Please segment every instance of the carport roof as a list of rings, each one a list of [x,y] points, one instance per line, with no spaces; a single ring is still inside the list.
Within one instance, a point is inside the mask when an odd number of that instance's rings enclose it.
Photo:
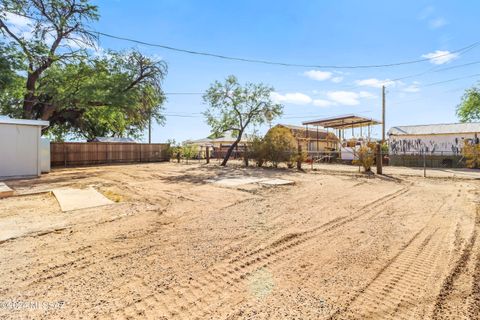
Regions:
[[[301,124],[306,125],[320,126],[325,128],[344,129],[363,127],[371,125],[376,125],[381,124],[381,122],[373,119],[360,116],[352,114],[337,116],[328,118],[320,119],[316,120],[306,121]]]
[[[14,119],[0,116],[0,124],[4,124],[21,125],[28,125],[35,126],[48,127],[49,125],[49,121],[36,120],[20,119]]]

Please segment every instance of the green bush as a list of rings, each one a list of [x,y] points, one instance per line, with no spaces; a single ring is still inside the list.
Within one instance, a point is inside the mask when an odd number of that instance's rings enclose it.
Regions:
[[[465,144],[462,150],[462,153],[466,160],[466,166],[469,168],[480,168],[480,144],[465,143]]]
[[[374,150],[371,148],[367,146],[361,146],[359,150],[356,153],[358,159],[354,160],[353,163],[356,164],[360,165],[364,168],[365,172],[371,172],[371,168],[374,163],[375,155]]]
[[[253,159],[258,167],[262,167],[265,162],[267,157],[266,154],[265,142],[263,138],[258,137],[254,137],[251,141],[248,148],[248,152],[246,156],[250,159]]]
[[[181,149],[181,151],[182,157],[186,159],[187,164],[190,159],[194,159],[197,155],[198,157],[198,148],[197,146],[192,144],[184,143]]]
[[[264,139],[266,160],[272,163],[273,167],[278,167],[278,164],[284,162],[290,167],[295,160],[297,155],[297,142],[295,138],[289,129],[282,127],[274,127],[268,131]]]

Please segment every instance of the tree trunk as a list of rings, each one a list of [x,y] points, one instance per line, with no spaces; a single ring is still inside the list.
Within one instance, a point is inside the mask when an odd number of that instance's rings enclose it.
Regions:
[[[226,166],[227,163],[233,151],[236,147],[240,141],[243,134],[243,131],[240,131],[238,136],[235,142],[231,145],[227,151],[226,155],[221,164],[221,166]]]
[[[27,119],[32,119],[33,117],[33,108],[35,104],[35,86],[39,76],[37,72],[32,72],[34,73],[28,73],[27,77],[26,88],[27,92],[25,95],[23,105],[23,117]]]

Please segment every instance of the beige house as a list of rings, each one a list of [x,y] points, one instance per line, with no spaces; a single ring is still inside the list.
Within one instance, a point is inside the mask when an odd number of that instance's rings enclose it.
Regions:
[[[226,132],[223,136],[215,138],[206,138],[195,140],[189,140],[185,142],[188,144],[194,145],[198,147],[198,155],[200,158],[204,158],[207,147],[209,148],[211,156],[221,157],[234,142],[236,141],[237,137],[230,132]],[[234,158],[238,152],[238,154],[244,151],[245,145],[247,145],[251,136],[248,134],[243,134],[242,138],[234,151]]]
[[[324,129],[315,128],[311,129],[307,129],[306,127],[293,125],[283,124],[278,124],[273,128],[280,127],[289,129],[290,131],[297,140],[297,141],[304,151],[311,152],[316,152],[333,151],[337,148],[338,144],[338,140],[337,136],[333,132],[329,132]]]

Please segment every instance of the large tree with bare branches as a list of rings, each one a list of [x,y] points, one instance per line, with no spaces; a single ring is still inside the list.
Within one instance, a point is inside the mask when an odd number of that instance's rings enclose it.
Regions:
[[[0,30],[5,37],[13,42],[24,55],[27,61],[27,73],[25,86],[26,90],[23,103],[23,117],[28,118],[37,118],[48,119],[52,106],[40,102],[36,93],[38,80],[46,70],[50,68],[55,62],[66,61],[79,57],[82,53],[84,48],[95,45],[95,38],[86,28],[87,23],[98,19],[97,7],[90,4],[85,0],[2,0],[0,10]],[[7,18],[12,16],[28,19],[29,23],[27,32],[9,24]]]
[[[221,165],[225,167],[233,151],[240,141],[246,129],[251,126],[265,123],[282,114],[283,106],[273,102],[271,98],[272,88],[263,84],[248,83],[244,85],[240,84],[235,76],[230,76],[222,83],[217,81],[213,83],[203,96],[204,101],[209,105],[208,109],[204,112],[207,122],[215,135],[221,135],[229,131],[234,133],[237,137],[233,144],[230,146]]]

